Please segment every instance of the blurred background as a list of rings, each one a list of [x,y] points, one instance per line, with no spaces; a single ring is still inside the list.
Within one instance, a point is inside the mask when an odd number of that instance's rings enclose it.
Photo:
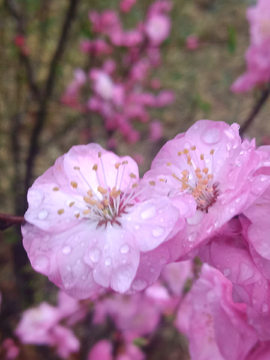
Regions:
[[[0,212],[22,216],[27,208],[26,194],[33,181],[74,145],[96,142],[120,155],[130,155],[139,163],[141,175],[148,170],[154,157],[165,142],[188,129],[196,120],[207,119],[242,124],[246,120],[260,95],[258,90],[238,95],[230,91],[231,84],[246,70],[244,54],[249,44],[249,31],[245,13],[248,6],[256,2],[251,0],[171,0],[172,8],[149,10],[154,2],[149,0],[139,0],[128,8],[121,7],[121,1],[115,0],[1,0],[0,5],[0,164],[1,170],[0,193]],[[21,310],[32,304],[55,299],[55,287],[40,275],[33,273],[20,241],[20,230],[13,227],[0,234],[0,290],[6,294],[2,310],[5,314],[1,331],[10,331],[9,324],[16,321]],[[270,109],[270,102],[265,105],[244,135],[256,138],[257,144],[268,142],[269,124],[267,119]],[[166,17],[163,38],[157,39],[151,38],[150,19],[154,12]],[[123,40],[112,37],[117,27],[106,29],[106,21],[119,21],[123,32],[137,29]],[[118,18],[108,16],[109,20],[99,18],[94,14],[113,10]],[[123,110],[127,102],[132,103],[126,120]],[[185,359],[182,350],[169,359]],[[135,38],[141,30],[145,34],[143,38]],[[175,334],[166,335],[173,343]],[[140,100],[142,105],[138,110],[135,106]],[[98,39],[104,41],[101,45],[94,42]],[[148,32],[141,29],[149,24]]]

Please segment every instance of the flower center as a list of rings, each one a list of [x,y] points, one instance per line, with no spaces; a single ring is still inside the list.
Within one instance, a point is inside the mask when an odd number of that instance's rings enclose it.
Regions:
[[[136,175],[132,173],[129,174],[130,182],[124,191],[121,190],[124,176],[128,162],[128,161],[119,162],[114,165],[117,171],[116,174],[115,185],[111,188],[107,186],[106,175],[101,152],[98,153],[100,160],[105,187],[101,186],[101,182],[98,175],[98,164],[95,164],[92,169],[96,174],[99,185],[95,192],[82,173],[79,166],[75,166],[74,170],[78,171],[82,179],[87,185],[88,189],[84,196],[79,200],[77,198],[69,202],[68,206],[74,208],[74,216],[77,218],[83,218],[97,222],[97,226],[107,225],[108,221],[112,224],[117,224],[121,226],[119,219],[123,214],[127,213],[128,208],[134,206],[134,200],[137,195],[136,189],[139,185],[135,182]],[[73,189],[78,190],[78,183],[75,181],[71,181],[71,185]],[[58,212],[59,216],[66,211],[63,209],[59,209]],[[60,188],[54,188],[53,191],[58,191]]]
[[[171,175],[181,183],[180,191],[190,193],[194,198],[197,204],[197,209],[207,213],[210,207],[216,202],[220,192],[218,188],[219,184],[218,182],[214,182],[214,158],[214,148],[210,152],[210,157],[206,158],[204,154],[197,154],[196,146],[192,146],[190,150],[185,148],[184,150],[178,152],[180,167],[182,169],[180,177],[175,174]],[[171,163],[167,163],[167,166],[171,166]]]

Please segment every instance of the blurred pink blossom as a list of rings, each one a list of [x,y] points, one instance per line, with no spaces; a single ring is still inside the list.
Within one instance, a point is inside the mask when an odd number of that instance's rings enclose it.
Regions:
[[[113,358],[112,354],[113,348],[111,342],[108,340],[101,340],[95,344],[89,352],[87,360],[113,360]]]
[[[189,35],[186,39],[186,48],[190,50],[194,50],[198,48],[199,46],[199,40],[197,36],[195,35]]]
[[[106,55],[110,55],[113,51],[112,47],[103,40],[101,39],[90,41],[92,40],[83,40],[81,43],[80,48],[81,52],[86,53],[91,53],[96,56]]]
[[[149,140],[153,141],[157,141],[161,139],[163,135],[163,126],[161,122],[156,120],[153,120],[150,125],[150,129]]]
[[[2,346],[6,353],[5,358],[5,360],[11,360],[16,359],[19,355],[20,351],[19,347],[15,344],[14,340],[10,338],[7,338],[3,341]]]
[[[134,5],[137,1],[138,0],[122,0],[120,4],[120,8],[122,12],[127,13],[129,13]]]
[[[169,17],[163,14],[152,14],[148,19],[145,25],[145,31],[150,41],[153,45],[158,45],[168,38],[171,28],[171,22]]]

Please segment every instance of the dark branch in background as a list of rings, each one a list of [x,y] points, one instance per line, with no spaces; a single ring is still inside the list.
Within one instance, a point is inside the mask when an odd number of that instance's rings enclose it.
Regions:
[[[268,84],[267,88],[262,91],[261,95],[251,112],[249,116],[245,121],[241,127],[239,132],[241,137],[246,132],[248,128],[252,123],[256,116],[259,112],[265,103],[268,98],[270,94],[270,84]]]
[[[34,163],[39,151],[40,146],[39,145],[40,136],[45,124],[45,122],[48,110],[48,103],[51,97],[53,90],[56,78],[56,70],[63,53],[66,45],[71,24],[75,17],[77,7],[80,0],[69,0],[69,6],[62,29],[60,38],[55,52],[50,64],[48,76],[45,86],[45,89],[41,101],[40,108],[37,114],[35,125],[32,133],[30,141],[30,145],[28,155],[26,162],[25,187],[25,209],[27,208],[26,199],[26,194],[31,184],[33,176]]]
[[[35,100],[40,100],[40,91],[36,83],[34,73],[33,67],[30,59],[28,55],[24,52],[20,50],[20,56],[24,64],[26,71],[28,83],[32,94]],[[10,13],[16,21],[17,25],[17,32],[25,38],[26,37],[25,24],[24,18],[18,9],[16,3],[12,0],[5,0],[5,3]]]
[[[14,225],[21,225],[26,222],[25,221],[24,217],[10,215],[8,214],[0,213],[0,230],[5,230],[5,229]]]

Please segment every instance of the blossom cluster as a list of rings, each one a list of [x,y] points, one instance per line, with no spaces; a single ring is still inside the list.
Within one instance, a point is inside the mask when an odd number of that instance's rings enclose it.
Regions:
[[[54,165],[35,181],[28,193],[29,207],[25,215],[26,224],[22,226],[23,242],[33,268],[46,276],[65,293],[78,300],[91,298],[95,303],[95,322],[102,322],[108,314],[118,325],[123,347],[132,353],[134,339],[149,334],[157,325],[162,314],[172,311],[177,315],[175,326],[189,338],[191,358],[195,360],[215,359],[238,360],[265,359],[270,350],[268,344],[270,340],[270,282],[269,263],[270,259],[268,211],[270,207],[270,146],[256,148],[255,141],[242,140],[239,134],[239,125],[207,120],[201,120],[163,146],[153,161],[150,169],[140,180],[137,163],[128,156],[120,157],[96,144],[73,146],[68,153],[57,159]],[[62,312],[60,302],[57,310],[42,303],[38,310],[29,310],[26,319],[46,310],[49,314],[56,312],[51,323],[48,319],[40,338],[51,346],[56,346],[60,355],[66,356],[61,347],[61,342],[53,333],[70,334],[69,347],[64,351],[78,351],[77,339],[61,321],[70,315]],[[197,255],[204,263],[199,279],[195,281],[191,290],[183,299],[183,283],[181,276],[193,278],[190,262]],[[95,352],[105,351],[109,360],[112,355],[112,344],[106,340],[93,349],[89,359],[95,359]],[[23,318],[15,333],[26,343],[27,335],[23,328],[29,322]],[[167,266],[189,266],[187,273],[181,267],[173,280]],[[146,323],[132,323],[137,311],[142,312],[141,319],[148,318]],[[158,280],[170,286],[170,292],[159,285]]]
[[[116,141],[112,136],[117,130],[128,143],[136,143],[141,136],[136,122],[148,124],[149,140],[158,140],[163,134],[162,122],[152,118],[148,110],[155,108],[162,108],[174,102],[174,95],[172,91],[162,89],[161,80],[151,77],[152,70],[160,66],[161,62],[161,52],[160,48],[163,42],[169,37],[171,26],[169,15],[172,5],[168,0],[158,0],[150,5],[143,22],[138,23],[134,29],[125,30],[122,24],[121,18],[115,10],[105,10],[99,14],[95,11],[89,11],[89,19],[91,23],[94,39],[92,40],[86,39],[82,41],[80,50],[90,58],[91,68],[88,73],[81,69],[75,69],[74,78],[61,97],[63,103],[83,112],[98,113],[104,121],[104,125],[110,137],[110,145],[111,149]],[[126,15],[137,1],[123,0],[120,5],[120,10]],[[87,94],[88,99],[82,99],[81,94]],[[89,88],[91,93],[89,98]]]
[[[250,90],[256,86],[260,86],[270,81],[270,4],[268,0],[258,0],[257,4],[248,8],[247,13],[247,18],[250,24],[250,45],[245,55],[247,66],[247,72],[238,78],[233,84],[231,89],[235,92],[245,92]]]

